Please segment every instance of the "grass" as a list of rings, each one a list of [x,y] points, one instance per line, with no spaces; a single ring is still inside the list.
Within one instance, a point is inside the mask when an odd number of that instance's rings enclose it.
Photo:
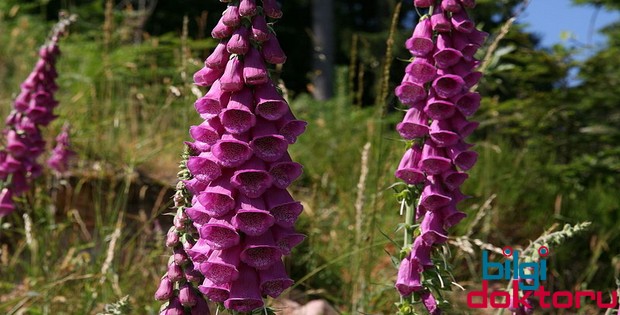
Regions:
[[[190,74],[200,66],[200,57],[211,42],[181,41],[173,37],[151,38],[138,46],[116,44],[106,50],[101,39],[85,31],[61,40],[59,119],[44,132],[51,140],[66,120],[73,124],[73,142],[80,158],[70,178],[61,179],[47,173],[37,184],[37,188],[23,202],[21,211],[0,223],[0,312],[10,314],[92,314],[103,311],[104,305],[121,300],[126,294],[135,314],[156,314],[159,306],[152,297],[169,255],[162,242],[170,220],[162,214],[168,211],[170,199],[166,189],[173,184],[188,126],[200,122],[191,105],[196,98]],[[295,115],[309,122],[307,131],[290,150],[292,158],[304,165],[304,175],[292,187],[293,195],[304,202],[305,210],[298,227],[309,236],[288,261],[297,288],[308,298],[326,298],[344,314],[355,314],[357,309],[372,314],[392,314],[397,297],[392,285],[396,271],[387,252],[394,254],[398,251],[383,234],[400,242],[398,205],[390,186],[394,181],[393,174],[404,148],[393,127],[403,114],[395,111],[381,116],[379,106],[351,107],[351,96],[341,89],[334,99],[320,103],[303,94],[290,101]],[[470,216],[450,234],[465,235],[496,245],[526,245],[554,223],[574,223],[589,219],[596,228],[558,249],[552,265],[556,289],[589,288],[610,290],[616,285],[608,279],[619,274],[617,250],[617,189],[603,184],[585,187],[575,195],[567,194],[548,172],[554,165],[554,157],[547,152],[528,149],[492,135],[485,139],[475,139],[480,158],[463,190],[472,197],[462,206]],[[0,43],[0,115],[6,115],[19,85],[36,60],[35,50],[44,38],[46,27],[25,16],[10,23],[0,19]],[[479,258],[453,247],[452,259],[459,282],[475,286],[478,282]],[[347,69],[339,69],[339,87],[346,86]],[[572,251],[584,252],[584,258],[574,263]],[[473,222],[482,207],[487,213]]]

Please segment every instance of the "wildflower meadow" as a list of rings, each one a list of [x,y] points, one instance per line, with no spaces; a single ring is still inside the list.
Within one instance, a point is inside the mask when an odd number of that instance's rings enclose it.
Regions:
[[[193,315],[227,314],[304,315],[371,314],[421,315],[426,314],[620,314],[620,93],[620,4],[614,0],[563,0],[545,2],[547,24],[576,18],[558,12],[582,12],[572,27],[587,28],[587,39],[565,31],[557,44],[546,44],[543,31],[523,22],[539,0],[289,1],[267,0],[83,0],[3,0],[0,4],[0,116],[5,118],[0,139],[0,314]]]

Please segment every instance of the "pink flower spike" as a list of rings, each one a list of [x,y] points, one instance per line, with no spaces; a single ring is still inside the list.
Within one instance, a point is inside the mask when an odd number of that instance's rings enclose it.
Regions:
[[[459,135],[449,129],[449,123],[445,120],[435,120],[431,123],[430,132],[430,137],[433,142],[439,147],[445,147],[453,145],[457,143],[461,139]]]
[[[443,11],[440,7],[436,7],[434,12],[430,19],[431,21],[432,29],[437,32],[450,32],[452,27],[451,23],[448,19]]]
[[[256,41],[260,43],[267,41],[270,37],[270,32],[265,17],[262,15],[258,15],[253,18],[252,23],[251,32],[252,30],[252,38]]]
[[[440,214],[436,213],[432,211],[428,211],[424,217],[420,226],[421,232],[420,238],[429,245],[436,244],[441,244],[447,242],[447,231],[443,227],[443,221]]]
[[[278,92],[275,86],[271,83],[255,86],[254,96],[256,103],[256,114],[268,120],[274,121],[280,119],[290,110],[285,100]]]
[[[432,184],[426,185],[420,197],[420,204],[428,211],[432,212],[440,208],[448,205],[452,199],[449,194],[442,186],[438,183],[430,183]]]
[[[250,146],[256,156],[265,161],[270,162],[274,162],[280,159],[287,150],[288,146],[288,143],[282,135],[278,134],[273,124],[263,119],[258,119],[256,125],[252,131],[252,141],[250,142]]]
[[[273,180],[270,174],[266,170],[266,165],[261,159],[254,157],[239,167],[234,173],[230,180],[233,187],[239,190],[240,193],[250,198],[259,198],[272,184]]]
[[[420,20],[416,26],[412,35],[405,43],[406,48],[410,51],[412,55],[419,57],[423,57],[427,55],[432,51],[434,46],[432,38],[433,36],[432,32],[432,28],[430,19],[427,18]]]
[[[240,58],[231,58],[228,62],[224,71],[220,78],[221,90],[228,92],[235,92],[240,90],[244,88],[243,75],[243,62],[238,59]]]
[[[478,155],[476,152],[467,150],[470,146],[462,142],[460,142],[455,145],[447,148],[447,152],[448,156],[452,159],[453,163],[459,168],[464,171],[471,169],[477,161]]]
[[[304,133],[306,129],[307,123],[306,121],[296,119],[296,118],[290,110],[282,117],[276,121],[277,128],[279,133],[286,139],[289,144],[294,144],[299,136]]]
[[[467,33],[471,33],[475,28],[475,26],[472,20],[470,19],[465,10],[461,10],[461,11],[457,13],[453,13],[451,18],[451,22],[454,27],[458,32]]]
[[[222,303],[228,299],[230,290],[231,283],[226,283],[216,284],[208,278],[205,278],[202,285],[198,286],[199,291],[212,301],[218,303]]]
[[[294,284],[294,280],[290,279],[286,272],[284,264],[280,261],[281,262],[277,262],[268,269],[259,271],[260,287],[262,295],[267,295],[273,298],[276,298],[281,295],[282,292],[290,287]]]
[[[258,12],[257,6],[255,0],[241,0],[239,6],[239,14],[244,17],[250,17],[255,16]]]
[[[230,54],[226,48],[228,41],[224,40],[218,43],[214,50],[205,61],[205,66],[216,69],[224,69],[230,58]]]
[[[239,196],[239,209],[236,214],[232,219],[233,226],[247,235],[256,236],[266,233],[275,221],[274,217],[266,209],[265,203],[262,199],[248,198],[244,196]]]
[[[235,28],[235,27],[239,26],[241,22],[241,18],[239,12],[239,7],[233,5],[229,5],[225,11],[224,11],[221,19],[223,24],[229,27]]]
[[[266,233],[256,236],[246,236],[245,241],[244,248],[240,256],[241,261],[259,270],[265,270],[275,263],[281,260],[282,253],[278,247],[277,247],[274,239],[272,233]]]
[[[437,71],[435,67],[432,63],[431,59],[424,57],[416,57],[413,62],[406,67],[405,72],[410,75],[408,78],[412,83],[416,83],[422,85],[435,79],[437,75]]]
[[[205,119],[210,119],[217,116],[220,112],[222,108],[226,106],[230,94],[225,92],[221,90],[221,85],[219,79],[213,83],[213,84],[209,90],[204,96],[200,98],[195,102],[194,106],[197,112]]]
[[[441,8],[446,11],[453,13],[456,13],[462,11],[461,4],[460,6],[459,0],[442,0],[441,3]]]
[[[263,0],[263,11],[265,15],[271,18],[277,19],[282,17],[282,12],[276,0]]]
[[[210,68],[205,66],[194,74],[193,79],[195,84],[199,86],[210,86],[214,84],[214,83],[223,73],[222,69],[218,69]]]
[[[423,287],[420,281],[420,267],[417,261],[411,259],[411,253],[406,258],[401,261],[395,286],[400,295],[405,297],[410,296],[413,292],[421,290]]]
[[[284,255],[290,255],[292,249],[303,241],[306,237],[305,235],[298,233],[292,228],[286,228],[276,225],[272,227],[273,236],[275,240],[278,247]]]
[[[415,108],[410,108],[407,112],[402,122],[397,125],[396,129],[403,138],[409,140],[414,140],[412,139],[423,137],[428,134],[429,130],[428,123],[428,118],[424,112],[419,110]]]
[[[236,137],[233,135],[225,134],[220,141],[213,145],[212,150],[213,155],[217,158],[219,164],[225,167],[235,167],[239,166],[249,159],[252,155],[252,150],[246,141],[238,140],[241,137]]]
[[[233,247],[240,243],[240,236],[234,227],[230,222],[232,219],[232,213],[220,219],[211,218],[208,223],[202,226],[199,230],[199,234],[201,238],[205,239],[206,243],[214,250],[221,250]]]
[[[303,168],[301,164],[292,161],[289,154],[285,153],[282,158],[275,162],[271,164],[269,168],[269,172],[273,179],[273,185],[278,188],[285,189],[302,174],[302,170]]]
[[[209,182],[214,180],[218,178],[222,173],[221,168],[218,164],[215,158],[211,152],[204,152],[197,156],[190,156],[187,162],[187,167],[192,175],[197,179],[204,182]]]
[[[430,175],[439,174],[446,171],[452,167],[451,160],[445,156],[445,153],[443,149],[435,147],[431,140],[427,140],[423,148],[422,153],[422,157],[420,162],[420,166],[423,171]]]
[[[411,149],[407,150],[403,156],[395,173],[395,177],[399,178],[409,185],[416,185],[424,182],[425,178],[424,174],[420,168],[420,162],[422,153],[422,149],[418,145],[414,145]]]
[[[400,85],[395,88],[395,94],[401,103],[409,107],[414,107],[417,102],[424,100],[427,96],[426,89],[422,85],[422,84],[404,81]],[[413,79],[411,75],[406,74],[405,80],[411,80]]]
[[[222,17],[213,29],[211,33],[212,37],[216,39],[224,39],[232,35],[234,28],[229,26],[225,25],[223,21],[223,17]]]
[[[447,119],[453,116],[456,111],[455,105],[449,101],[433,97],[428,100],[424,109],[425,114],[429,117],[434,120],[442,120]]]
[[[480,94],[473,92],[469,92],[459,96],[455,100],[455,104],[457,109],[465,116],[470,116],[474,114],[480,106],[481,97]]]
[[[266,62],[273,64],[281,64],[285,63],[286,59],[287,59],[275,35],[269,32],[269,39],[263,43],[262,52],[264,58]]]
[[[225,215],[234,208],[235,204],[233,192],[228,179],[222,177],[212,183],[203,191],[197,196],[198,202],[204,206],[206,213],[215,218],[220,218]]]
[[[265,195],[265,201],[270,213],[275,217],[275,224],[285,228],[290,228],[294,227],[295,222],[300,214],[303,212],[303,206],[299,201],[295,201],[288,191],[284,189],[271,188]],[[278,240],[277,235],[275,240]]]
[[[258,85],[267,83],[269,80],[269,76],[264,62],[262,56],[258,50],[254,48],[250,48],[250,49],[245,57],[244,62],[243,76],[246,84],[249,85]]]
[[[463,91],[465,85],[465,81],[459,76],[450,74],[446,74],[439,77],[433,81],[432,86],[436,94],[440,97],[445,98],[449,98],[454,96]]]
[[[249,38],[250,32],[248,28],[241,26],[236,29],[228,41],[227,46],[227,51],[232,54],[245,55],[248,51],[250,47],[250,43]]]
[[[226,249],[213,251],[206,262],[200,264],[199,267],[200,271],[205,277],[205,278],[210,280],[216,284],[222,284],[231,282],[239,278],[239,273],[238,267],[240,263],[239,257],[240,249],[239,245]]]
[[[251,129],[256,123],[256,118],[252,111],[254,108],[254,100],[252,90],[246,87],[246,88],[232,94],[226,108],[219,115],[222,125],[226,131],[232,134],[241,134]]]
[[[250,312],[264,306],[264,302],[263,302],[259,287],[259,279],[256,270],[245,264],[241,264],[239,268],[239,278],[231,284],[229,298],[224,302],[224,306],[228,309],[240,312]]]

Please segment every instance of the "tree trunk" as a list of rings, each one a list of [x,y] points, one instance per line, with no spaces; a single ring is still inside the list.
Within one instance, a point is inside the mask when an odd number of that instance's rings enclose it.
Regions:
[[[327,100],[333,96],[334,68],[334,27],[333,0],[312,0],[312,7],[313,31],[314,50],[313,55],[313,74],[312,78],[313,88],[312,93],[315,99],[320,100]]]

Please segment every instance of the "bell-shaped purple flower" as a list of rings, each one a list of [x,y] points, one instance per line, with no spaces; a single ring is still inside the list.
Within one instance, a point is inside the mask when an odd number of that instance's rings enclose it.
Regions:
[[[282,17],[282,12],[279,5],[276,0],[263,0],[263,11],[265,15],[271,18],[277,19]]]
[[[223,303],[226,308],[240,312],[250,312],[256,309],[263,307],[264,303],[261,296],[261,292],[259,286],[259,282],[258,275],[255,269],[242,263],[239,268],[240,270],[240,275],[238,279],[232,283],[230,291],[229,298]]]
[[[262,294],[270,296],[274,298],[278,297],[282,292],[293,285],[294,281],[288,277],[282,262],[277,262],[269,268],[258,272],[259,276],[260,285],[259,286]]]
[[[241,165],[251,157],[253,153],[247,141],[241,140],[243,137],[230,134],[225,134],[211,149],[213,154],[220,164],[225,167],[237,167]]]
[[[271,188],[266,195],[265,200],[268,210],[275,219],[275,223],[280,226],[288,228],[292,228],[299,215],[303,212],[303,207],[300,202],[294,200],[290,194],[284,189]]]
[[[255,0],[241,0],[239,4],[239,15],[245,17],[251,17],[255,16],[258,12],[258,9]]]
[[[208,279],[214,283],[217,284],[229,283],[239,278],[239,272],[238,268],[240,260],[239,261],[240,246],[234,246],[234,247],[213,251],[206,262],[201,263],[199,267],[202,274]]]
[[[208,223],[202,226],[199,231],[200,238],[205,240],[210,247],[216,250],[221,250],[233,247],[239,244],[241,239],[239,234],[235,228],[231,223],[232,215],[221,219],[211,218]]]
[[[239,209],[236,214],[232,219],[233,226],[247,235],[254,236],[258,236],[266,233],[273,224],[274,224],[275,220],[274,216],[268,211],[264,201],[262,199],[239,196]]]
[[[246,236],[245,241],[244,248],[240,255],[241,261],[245,263],[249,266],[253,267],[259,270],[263,270],[267,269],[272,265],[281,260],[282,253],[275,243],[272,233],[265,233],[258,236]]]
[[[239,26],[241,22],[241,18],[238,6],[230,5],[229,5],[222,15],[222,23],[225,25],[229,27],[234,27],[232,28]]]
[[[447,231],[443,227],[443,221],[441,215],[435,212],[429,211],[424,217],[420,226],[421,230],[421,234],[419,237],[426,243],[430,245],[435,244],[439,244],[444,243],[447,239]]]
[[[429,130],[428,123],[428,119],[425,113],[415,108],[410,108],[407,112],[402,122],[397,125],[396,129],[403,139],[411,140],[423,137],[428,134]]]
[[[423,146],[422,155],[420,163],[420,168],[425,172],[430,175],[439,174],[450,169],[452,165],[450,159],[446,157],[444,150],[435,146],[431,141],[427,141]]]
[[[214,181],[202,192],[197,196],[198,202],[205,208],[205,212],[211,216],[216,218],[220,218],[230,212],[234,208],[235,204],[232,188],[228,179],[221,178],[216,181]]]
[[[413,56],[419,57],[423,57],[427,55],[433,51],[434,47],[432,29],[431,22],[429,18],[424,18],[419,21],[415,28],[411,38],[408,39],[405,43],[406,48],[410,51]]]
[[[230,180],[233,187],[234,187],[243,195],[249,198],[259,198],[272,184],[273,180],[268,171],[267,173],[265,162],[258,158],[251,159],[241,166],[234,173]]]
[[[241,134],[251,129],[256,123],[256,118],[253,112],[254,104],[252,90],[246,87],[239,91],[232,93],[232,94],[226,108],[219,115],[220,120],[223,127],[228,133],[235,134]]]
[[[296,119],[292,112],[290,110],[282,117],[276,121],[277,128],[279,133],[286,139],[289,144],[294,144],[299,136],[305,132],[307,124],[305,121]]]
[[[446,16],[445,12],[440,8],[442,7],[436,7],[435,10],[430,18],[432,27],[433,30],[437,32],[450,32],[452,26],[450,21]]]
[[[407,66],[405,71],[409,75],[408,79],[413,83],[422,85],[435,79],[437,75],[437,70],[429,58],[423,57],[416,57],[412,63]]]
[[[274,34],[269,33],[269,39],[263,43],[262,52],[264,58],[266,62],[273,64],[283,64],[287,58]]]
[[[265,17],[262,15],[258,15],[253,18],[252,23],[251,30],[252,38],[256,41],[261,43],[266,41],[270,39],[270,32]]]
[[[256,114],[268,120],[274,121],[280,119],[289,111],[288,106],[285,100],[278,92],[276,87],[271,83],[260,85],[255,87],[254,95],[256,104]]]
[[[229,92],[234,92],[242,90],[244,86],[243,75],[243,62],[238,58],[236,57],[229,60],[223,73],[220,78],[221,90]]]
[[[411,295],[415,291],[420,291],[423,287],[420,280],[420,267],[418,264],[417,260],[411,259],[411,254],[401,261],[395,286],[401,296],[407,296]]]
[[[224,39],[230,36],[234,32],[235,28],[225,25],[223,21],[223,18],[221,18],[213,29],[211,33],[212,37],[218,39]]]
[[[281,189],[285,189],[302,174],[302,165],[296,162],[292,161],[289,154],[285,153],[279,160],[271,164],[269,168],[269,173],[273,180],[273,185]]]
[[[244,63],[243,76],[244,80],[247,85],[258,85],[267,83],[269,79],[269,76],[266,68],[265,63],[259,51],[254,48],[250,48],[244,59]]]
[[[160,283],[156,292],[154,296],[156,300],[163,301],[165,301],[171,298],[174,290],[173,288],[173,284],[168,277],[169,276],[164,276],[160,281]]]
[[[205,278],[202,284],[198,287],[199,291],[209,298],[212,302],[222,303],[228,299],[230,294],[230,289],[231,283],[223,283],[217,284],[207,278]]]
[[[232,54],[245,55],[248,51],[251,45],[250,44],[249,35],[250,37],[250,30],[245,27],[238,27],[233,33],[227,43],[227,51]]]
[[[215,69],[224,69],[230,57],[230,54],[227,49],[227,41],[221,41],[215,48],[214,50],[205,61],[205,66]]]
[[[258,119],[255,127],[252,131],[252,141],[250,142],[250,146],[254,152],[255,155],[261,159],[268,162],[274,162],[280,159],[286,151],[288,147],[288,143],[282,135],[278,134],[275,125],[266,120]]]
[[[396,177],[402,180],[406,183],[410,185],[416,185],[424,182],[425,178],[424,174],[420,167],[420,162],[422,155],[422,149],[418,145],[414,145],[413,147],[406,151],[401,160],[398,168],[395,174]]]

